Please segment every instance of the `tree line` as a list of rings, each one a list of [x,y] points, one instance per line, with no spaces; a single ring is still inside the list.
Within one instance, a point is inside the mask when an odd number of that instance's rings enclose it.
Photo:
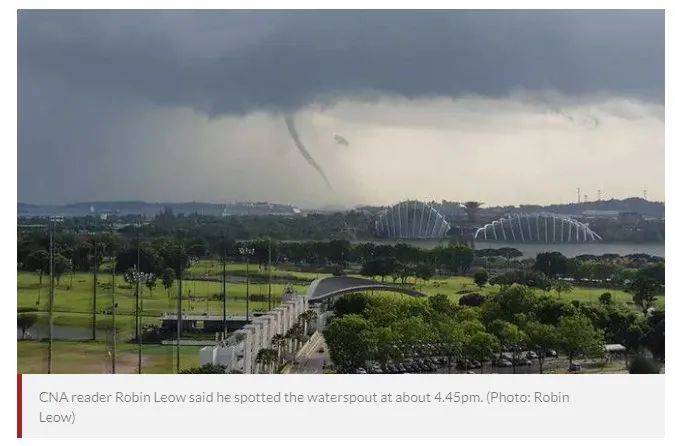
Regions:
[[[566,302],[552,296],[537,297],[531,288],[516,283],[487,296],[480,302],[466,305],[451,303],[447,296],[440,294],[427,299],[398,298],[357,294],[342,297],[335,304],[335,316],[324,334],[333,362],[340,371],[348,372],[365,365],[366,361],[377,361],[383,366],[388,362],[428,354],[432,351],[444,355],[459,364],[477,360],[482,365],[508,351],[514,368],[527,351],[535,351],[541,373],[547,357],[552,350],[559,350],[567,356],[570,364],[578,358],[603,356],[605,343],[621,343],[634,353],[646,348],[657,358],[663,359],[665,346],[664,311],[655,311],[648,315],[637,313],[607,298],[594,303]]]
[[[269,238],[259,238],[251,240],[235,240],[223,234],[203,237],[186,230],[169,236],[155,233],[154,226],[141,226],[118,232],[104,232],[82,233],[67,227],[56,233],[54,266],[57,279],[66,271],[90,271],[105,258],[117,258],[119,272],[137,264],[136,239],[140,238],[142,271],[158,274],[166,267],[177,268],[176,261],[170,259],[176,250],[183,251],[185,256],[192,259],[205,258],[257,262],[262,266],[270,259],[275,263],[288,263],[313,266],[329,266],[338,274],[350,264],[359,264],[363,275],[375,278],[393,277],[404,284],[411,276],[425,280],[436,274],[466,274],[478,266],[488,264],[488,259],[501,258],[508,261],[498,269],[508,271],[529,271],[529,273],[511,273],[521,277],[505,277],[507,282],[547,288],[547,279],[564,278],[622,288],[641,274],[657,287],[663,287],[665,274],[663,259],[642,254],[623,256],[609,254],[601,256],[584,255],[568,258],[558,252],[540,253],[534,260],[522,259],[522,252],[512,247],[474,250],[462,243],[449,243],[426,249],[403,243],[392,244],[354,243],[344,239],[292,241],[280,241]],[[45,230],[19,231],[17,246],[17,260],[19,269],[43,273],[47,271],[49,241]]]

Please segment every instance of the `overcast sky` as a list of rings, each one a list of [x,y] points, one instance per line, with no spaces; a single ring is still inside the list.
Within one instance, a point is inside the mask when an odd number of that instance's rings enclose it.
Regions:
[[[638,196],[647,188],[649,198],[664,200],[664,18],[661,12],[625,11],[533,12],[450,11],[446,12],[114,12],[22,11],[18,18],[19,94],[18,200],[35,204],[97,200],[198,201],[262,200],[312,206],[392,203],[405,198],[484,201],[489,204],[575,202],[577,186],[593,200],[602,189],[604,198]],[[285,118],[294,125],[304,152],[294,142]]]

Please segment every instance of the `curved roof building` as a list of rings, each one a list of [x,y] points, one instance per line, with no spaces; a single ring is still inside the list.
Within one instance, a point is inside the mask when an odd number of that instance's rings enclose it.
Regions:
[[[551,214],[523,214],[511,215],[492,222],[478,229],[473,236],[476,241],[499,241],[521,243],[584,243],[602,240],[600,236],[589,228],[588,225],[566,216]]]
[[[438,239],[444,237],[450,228],[450,225],[440,212],[429,204],[415,200],[406,200],[398,203],[390,207],[376,220],[375,227],[376,234],[381,237],[391,239]]]
[[[363,278],[346,276],[340,276],[336,277],[326,277],[314,280],[310,285],[307,292],[308,302],[319,301],[338,296],[350,293],[373,290],[376,291],[386,291],[406,294],[415,297],[420,297],[425,296],[425,294],[413,289],[402,286],[387,284]]]

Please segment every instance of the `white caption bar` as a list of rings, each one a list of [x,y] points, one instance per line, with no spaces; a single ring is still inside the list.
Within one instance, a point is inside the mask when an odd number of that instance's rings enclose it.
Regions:
[[[454,436],[664,436],[664,375],[274,375],[23,375],[23,433],[25,437],[130,436]]]

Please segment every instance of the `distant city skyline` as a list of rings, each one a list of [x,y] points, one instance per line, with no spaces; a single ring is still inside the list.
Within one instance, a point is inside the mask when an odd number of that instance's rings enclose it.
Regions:
[[[578,188],[594,202],[600,189],[603,198],[643,197],[664,202],[664,15],[662,11],[556,11],[19,11],[18,29],[18,201],[37,204],[61,204],[89,201],[141,200],[151,202],[186,202],[267,201],[311,208],[389,205],[403,199],[477,201],[490,205],[576,203]]]
[[[133,199],[123,200],[88,200],[58,203],[41,203],[18,201],[18,205],[50,207],[85,206],[91,205],[128,204],[138,203],[148,205],[161,205],[166,207],[177,206],[198,205],[215,206],[250,205],[254,204],[293,207],[303,210],[308,209],[329,209],[334,207],[329,205],[315,208],[309,207],[303,207],[291,202],[285,203],[263,200],[255,200],[247,201],[229,200],[220,202],[196,200],[180,201],[152,201]],[[590,200],[543,203],[515,203],[495,204],[480,202],[480,209],[508,207],[524,207],[537,206],[541,207],[574,205],[575,204],[606,204],[613,201],[622,202],[626,200],[640,199],[650,203],[666,204],[662,201],[646,199],[644,197],[632,196],[630,197],[607,197],[600,200]],[[352,209],[366,207],[388,207],[407,200],[418,200],[414,198],[406,197],[395,202],[389,203],[358,203],[351,206],[344,206],[339,208]],[[424,201],[428,203],[453,203],[463,207],[464,201],[441,198]],[[103,211],[97,207],[96,212]]]

